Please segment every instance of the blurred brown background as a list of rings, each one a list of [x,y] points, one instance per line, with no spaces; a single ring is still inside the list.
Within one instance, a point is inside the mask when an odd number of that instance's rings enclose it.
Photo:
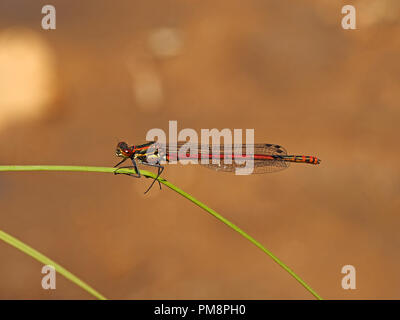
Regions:
[[[396,299],[400,298],[399,207],[400,176],[398,163],[400,50],[400,3],[396,0],[368,0],[353,2],[357,10],[357,30],[343,30],[341,26],[343,0],[183,1],[20,1],[2,0],[0,6],[0,164],[54,164],[112,166],[117,162],[114,152],[117,140],[125,140],[132,144],[143,143],[148,129],[157,128],[168,130],[168,120],[178,120],[178,130],[185,128],[255,128],[255,141],[282,144],[290,153],[315,155],[322,159],[321,166],[294,165],[288,170],[273,174],[249,176],[234,176],[195,166],[168,166],[163,176],[222,214],[256,238],[295,271],[323,297],[330,299]],[[313,299],[311,295],[261,251],[227,227],[188,201],[167,188],[155,188],[147,195],[142,194],[151,181],[98,173],[2,172],[0,176],[0,228],[49,256],[111,299],[193,298],[250,299]],[[41,264],[6,244],[0,241],[0,299],[93,299],[90,295],[61,276],[57,276],[57,290],[46,291],[41,288]],[[55,5],[57,12],[57,30],[41,30],[41,7],[46,4]],[[357,269],[357,290],[343,290],[341,268],[349,263]]]

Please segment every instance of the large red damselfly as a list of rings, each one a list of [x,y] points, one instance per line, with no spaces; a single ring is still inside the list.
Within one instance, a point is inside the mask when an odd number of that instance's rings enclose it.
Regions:
[[[219,145],[189,144],[185,142],[179,142],[175,144],[162,144],[153,141],[145,144],[134,146],[130,146],[125,142],[119,142],[116,149],[116,156],[123,158],[115,167],[130,159],[133,166],[118,167],[121,168],[133,168],[137,174],[127,174],[140,179],[141,175],[136,163],[158,168],[157,178],[151,184],[145,193],[149,191],[158,177],[160,176],[164,169],[163,163],[179,161],[190,161],[195,162],[203,166],[219,171],[232,172],[237,172],[237,169],[244,169],[247,163],[251,161],[251,173],[256,174],[274,172],[288,168],[290,163],[295,162],[317,165],[322,161],[314,156],[294,155],[287,155],[287,151],[281,146],[276,144],[230,145],[223,144]],[[118,168],[114,174],[117,174]]]

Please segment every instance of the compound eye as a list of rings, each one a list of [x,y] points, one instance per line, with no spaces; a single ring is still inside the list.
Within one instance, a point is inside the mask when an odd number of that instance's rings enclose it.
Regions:
[[[128,145],[124,142],[119,142],[117,146],[117,148],[121,149],[124,150],[122,149],[127,149],[128,147]]]

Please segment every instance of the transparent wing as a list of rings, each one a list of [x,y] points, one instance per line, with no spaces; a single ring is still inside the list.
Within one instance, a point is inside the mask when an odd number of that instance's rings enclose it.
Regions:
[[[244,174],[254,173],[253,174],[274,172],[283,170],[289,167],[289,163],[278,156],[287,155],[287,151],[282,146],[274,144],[233,145],[217,145],[215,146],[190,144],[179,142],[175,145],[164,145],[156,143],[154,147],[158,149],[158,153],[164,161],[168,155],[169,160],[192,160],[204,167],[218,171],[229,172],[235,173],[237,168]],[[259,159],[267,156],[275,156],[271,159]]]
[[[218,171],[226,172],[235,173],[237,169],[243,170],[243,174],[247,173],[248,174],[257,174],[270,173],[280,171],[285,169],[289,167],[289,163],[282,160],[254,160],[253,165],[253,169],[249,168],[246,168],[245,164],[237,164],[235,161],[230,164],[225,164],[222,160],[220,164],[215,164],[211,163],[207,164],[203,164],[199,162],[200,165],[204,167]]]
[[[189,144],[182,142],[178,142],[176,146],[172,145],[155,143],[154,146],[158,148],[163,149],[167,152],[178,152],[182,151],[184,153],[185,150],[197,150],[199,154],[210,154],[213,152],[216,154],[225,154],[225,150],[231,150],[232,154],[246,154],[246,149],[248,154],[273,155],[287,155],[287,152],[284,147],[274,144],[243,144],[229,145],[223,144],[214,146],[210,145],[196,144]],[[249,152],[250,148],[254,151]]]

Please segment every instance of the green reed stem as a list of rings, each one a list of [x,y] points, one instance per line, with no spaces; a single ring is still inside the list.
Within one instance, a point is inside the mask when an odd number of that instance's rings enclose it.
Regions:
[[[21,241],[13,237],[0,229],[0,239],[30,256],[42,263],[50,266],[54,267],[56,271],[95,297],[101,300],[106,300],[106,298],[80,279],[63,267],[47,257],[31,247],[27,245]]]

